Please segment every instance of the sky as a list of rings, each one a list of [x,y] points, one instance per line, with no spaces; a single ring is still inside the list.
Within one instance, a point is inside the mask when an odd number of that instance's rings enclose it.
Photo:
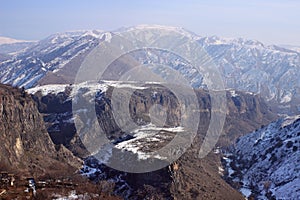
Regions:
[[[253,0],[249,1],[241,0],[122,0],[53,0],[0,0],[0,36],[3,36],[26,40],[37,40],[42,39],[54,33],[73,30],[92,29],[97,29],[109,31],[123,27],[134,26],[140,24],[154,24],[174,26],[179,26],[187,29],[201,36],[241,37],[258,40],[267,44],[286,44],[300,46],[300,0]]]

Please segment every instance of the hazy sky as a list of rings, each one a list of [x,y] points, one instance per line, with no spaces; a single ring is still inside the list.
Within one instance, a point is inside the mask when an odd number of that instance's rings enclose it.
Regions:
[[[268,44],[283,44],[300,45],[300,0],[294,0],[203,0],[105,0],[107,1],[98,0],[0,0],[0,35],[19,39],[36,40],[44,38],[53,33],[67,31],[67,30],[92,29],[113,30],[125,26],[131,26],[141,24],[157,24],[183,27],[202,36],[206,36],[215,35],[223,37],[244,37],[259,40]]]

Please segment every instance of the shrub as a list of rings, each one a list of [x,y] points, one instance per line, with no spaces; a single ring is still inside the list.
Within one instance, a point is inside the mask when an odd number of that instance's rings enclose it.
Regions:
[[[276,157],[275,153],[273,153],[270,158],[269,160],[270,160],[272,164],[277,161],[277,155]]]
[[[291,148],[293,146],[293,142],[292,141],[288,141],[286,145],[287,148]]]
[[[298,147],[297,146],[293,146],[293,150],[295,153],[298,149]]]

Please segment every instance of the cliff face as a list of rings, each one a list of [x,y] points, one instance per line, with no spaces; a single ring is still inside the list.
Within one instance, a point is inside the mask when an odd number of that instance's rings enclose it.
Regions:
[[[228,146],[232,144],[237,138],[257,129],[259,129],[262,125],[266,125],[278,118],[277,114],[271,110],[269,106],[264,100],[261,96],[243,92],[231,90],[227,92],[227,103],[228,111],[226,116],[226,120],[224,126],[224,135],[220,138],[219,142],[219,146]]]
[[[50,153],[55,151],[51,147],[49,138],[46,133],[42,117],[39,114],[35,104],[27,94],[23,90],[23,92],[18,89],[3,85],[0,88],[0,124],[1,140],[3,144],[1,147],[2,152],[7,152],[1,155],[1,161],[6,163],[10,165],[15,165],[24,159],[26,152],[33,151],[39,149],[45,153]]]
[[[0,127],[1,141],[0,150],[1,170],[7,170],[15,172],[20,171],[32,174],[43,174],[50,168],[59,170],[59,167],[71,165],[79,167],[79,161],[66,149],[64,147],[60,148],[59,146],[55,147],[50,138],[46,130],[43,119],[38,110],[36,104],[32,99],[24,90],[5,85],[0,85]]]

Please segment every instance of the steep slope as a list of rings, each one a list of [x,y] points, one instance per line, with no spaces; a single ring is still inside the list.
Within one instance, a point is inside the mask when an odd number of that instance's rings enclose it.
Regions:
[[[2,145],[0,146],[1,170],[7,170],[16,173],[21,172],[28,175],[26,176],[38,175],[42,175],[51,171],[63,172],[63,168],[65,169],[69,167],[74,169],[74,171],[81,165],[80,161],[76,158],[64,147],[57,146],[57,150],[48,135],[44,123],[42,116],[38,112],[36,105],[32,98],[22,90],[5,85],[0,85],[0,129]]]
[[[300,116],[296,116],[294,117],[287,117],[279,120],[259,130],[255,131],[240,138],[235,145],[233,153],[229,158],[232,160],[230,166],[231,166],[229,178],[232,182],[240,183],[241,190],[249,197],[252,192],[252,196],[258,199],[295,199],[299,198],[300,192],[300,150]]]

